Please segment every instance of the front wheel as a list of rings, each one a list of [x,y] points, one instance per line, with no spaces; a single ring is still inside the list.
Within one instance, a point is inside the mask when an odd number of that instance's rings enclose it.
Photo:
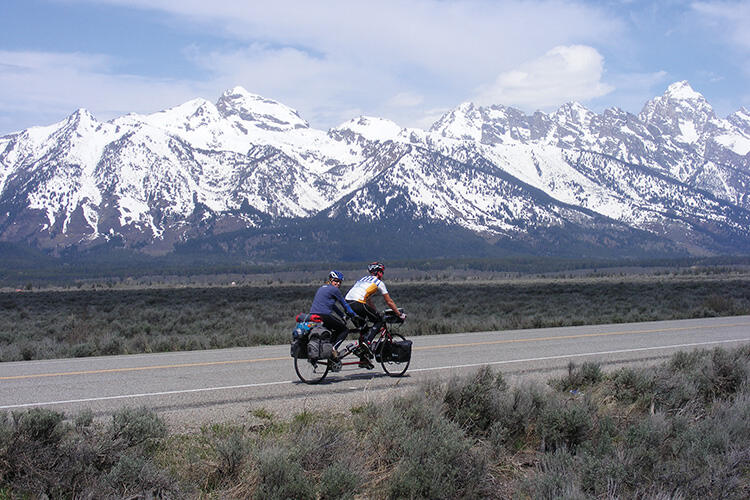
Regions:
[[[328,360],[322,359],[314,361],[309,359],[294,357],[294,365],[296,374],[302,382],[309,384],[316,384],[321,382],[326,376],[330,367]]]
[[[381,363],[383,369],[386,374],[392,377],[400,377],[404,375],[408,368],[410,363],[410,359],[407,361],[402,362],[388,361],[382,360]],[[391,334],[391,340],[385,340],[386,342],[399,341],[404,341],[406,340],[402,335],[398,334]]]

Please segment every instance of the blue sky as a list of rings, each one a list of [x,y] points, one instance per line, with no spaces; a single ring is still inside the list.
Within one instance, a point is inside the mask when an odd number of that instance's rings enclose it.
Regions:
[[[151,113],[200,97],[215,102],[224,91],[237,85],[295,108],[313,127],[326,129],[361,115],[387,117],[400,125],[427,128],[445,112],[464,102],[511,105],[527,112],[553,110],[565,102],[577,101],[597,112],[614,105],[637,114],[648,99],[661,94],[671,82],[686,80],[707,98],[721,118],[750,103],[750,1],[609,0],[601,1],[533,0],[499,1],[484,0],[336,1],[276,0],[272,2],[208,0],[1,0],[0,7],[0,135],[61,120],[82,107],[103,121],[132,112]]]

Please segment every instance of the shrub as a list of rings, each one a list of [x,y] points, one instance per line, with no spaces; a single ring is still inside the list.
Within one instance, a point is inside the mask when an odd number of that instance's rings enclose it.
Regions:
[[[738,350],[733,353],[722,349],[714,349],[709,356],[704,357],[705,361],[697,375],[697,384],[698,392],[706,403],[711,402],[716,399],[724,399],[734,395],[748,378],[748,363],[738,355]]]
[[[599,363],[590,362],[584,362],[580,367],[571,361],[568,365],[568,372],[566,376],[560,379],[553,379],[550,384],[556,389],[562,391],[575,390],[598,383],[602,380],[603,376]]]
[[[580,399],[564,401],[557,399],[551,399],[543,409],[540,416],[537,430],[542,440],[544,450],[555,450],[563,447],[573,452],[588,437],[593,428],[593,417],[596,413],[596,409],[588,399]]]
[[[164,493],[175,492],[176,484],[170,476],[160,469],[150,460],[136,452],[131,451],[122,455],[117,462],[104,477],[103,483],[99,488],[105,487],[113,493],[112,497],[131,498],[150,498],[166,496]],[[107,491],[97,490],[96,495],[101,495]]]
[[[641,402],[642,409],[653,400],[654,383],[654,377],[652,372],[630,367],[626,367],[618,370],[608,377],[611,388],[611,393],[618,402],[632,403]]]
[[[303,420],[293,422],[290,432],[290,438],[301,464],[306,471],[320,472],[331,466],[338,464],[343,464],[355,469],[362,469],[363,465],[357,451],[361,446],[349,433],[345,432],[340,422],[326,418],[317,418],[302,425]]]
[[[3,415],[0,437],[0,476],[3,485],[9,485],[12,490],[34,496],[48,495],[58,490],[62,485],[64,480],[59,472],[66,460],[60,450],[65,431],[63,422],[64,414],[46,409],[34,409],[23,412],[15,412],[8,418],[7,414]]]
[[[122,439],[128,447],[137,445],[164,438],[167,434],[167,427],[164,421],[154,412],[144,407],[136,409],[130,408],[125,408],[117,411],[113,415],[110,427],[110,432],[115,439]]]
[[[499,451],[504,448],[513,453],[526,445],[533,439],[532,435],[542,411],[545,407],[548,395],[544,394],[544,389],[539,385],[532,383],[526,383],[502,394],[498,403],[498,410],[489,433],[489,440],[494,450]]]
[[[500,402],[502,394],[506,391],[507,385],[500,372],[494,373],[490,367],[486,366],[481,368],[472,376],[464,379],[454,378],[448,385],[443,398],[446,415],[471,434],[477,436],[485,434],[498,417],[500,413]]]
[[[210,442],[211,449],[216,457],[212,472],[209,476],[212,484],[222,484],[237,478],[244,465],[248,459],[251,449],[250,444],[241,429],[236,429],[231,432],[221,435],[214,434],[214,438]]]
[[[644,477],[651,477],[655,466],[664,458],[664,445],[669,434],[669,428],[665,416],[657,413],[656,415],[644,417],[640,420],[634,422],[627,427],[623,433],[623,462],[628,469],[628,479],[629,487],[633,489],[637,488]]]
[[[63,435],[63,429],[62,424],[65,414],[51,410],[34,408],[25,412],[19,412],[14,414],[14,418],[16,422],[16,431],[17,439],[24,442],[33,442],[43,445],[55,445],[59,443]]]
[[[473,447],[473,443],[456,423],[442,415],[440,401],[427,399],[422,392],[397,399],[380,407],[369,407],[355,417],[367,419],[365,425],[360,424],[365,431],[364,438],[374,444],[373,450],[375,463],[371,468],[389,471],[377,479],[378,488],[383,488],[388,498],[456,498],[477,497],[486,494],[488,475],[488,462],[482,451]]]
[[[559,499],[563,498],[572,500],[588,498],[581,490],[578,472],[579,465],[575,458],[568,450],[561,448],[552,453],[545,454],[542,458],[536,471],[519,482],[518,488],[524,497],[536,499]]]
[[[253,497],[260,499],[303,499],[314,498],[315,487],[308,481],[301,465],[294,458],[288,449],[282,446],[272,444],[260,448],[257,455],[256,486]]]
[[[330,465],[323,471],[317,493],[317,498],[326,499],[348,499],[355,498],[360,488],[363,475],[361,469],[356,469],[343,462],[337,462]]]

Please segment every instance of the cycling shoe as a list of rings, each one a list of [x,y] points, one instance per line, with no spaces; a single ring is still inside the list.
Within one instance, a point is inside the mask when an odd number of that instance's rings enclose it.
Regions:
[[[365,358],[361,358],[358,365],[361,368],[372,369],[375,367],[374,366],[369,360]]]

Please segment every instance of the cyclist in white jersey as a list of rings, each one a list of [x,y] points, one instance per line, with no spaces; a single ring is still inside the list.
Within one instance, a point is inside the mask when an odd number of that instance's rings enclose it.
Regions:
[[[374,336],[379,330],[383,320],[382,316],[378,313],[371,299],[375,294],[380,293],[386,303],[394,312],[398,314],[398,308],[389,294],[385,284],[382,280],[384,272],[384,264],[377,262],[373,262],[368,267],[369,275],[363,277],[356,282],[345,296],[345,299],[358,316],[372,321],[374,324],[367,334],[362,335],[362,340],[368,344],[372,341]],[[405,319],[406,315],[401,312],[400,319]]]

